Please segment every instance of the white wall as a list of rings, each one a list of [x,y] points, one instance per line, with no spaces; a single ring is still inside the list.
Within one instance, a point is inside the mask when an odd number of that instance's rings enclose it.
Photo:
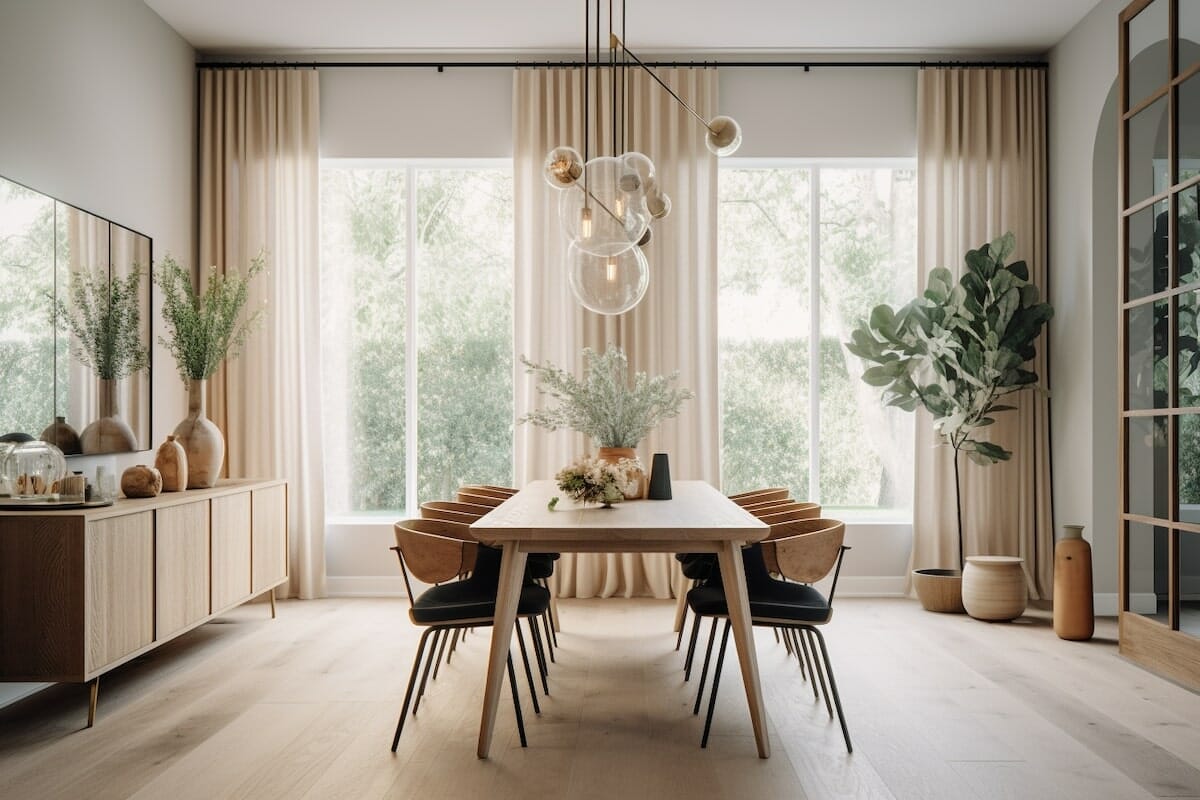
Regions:
[[[324,158],[510,158],[512,154],[512,69],[448,68],[443,73],[430,69],[332,68],[321,70],[321,151]],[[878,68],[835,69],[735,68],[720,72],[720,111],[739,120],[745,136],[738,157],[914,157],[916,132],[916,69]],[[394,542],[390,520],[332,520],[326,535],[328,590],[333,595],[371,595],[403,592],[395,557],[388,549]],[[911,525],[868,523],[848,526],[848,543],[856,549],[847,560],[841,593],[901,594],[911,543]]]
[[[5,0],[0,6],[0,174],[152,236],[156,259],[168,252],[191,264],[195,250],[195,86],[193,49],[140,0]],[[153,443],[162,440],[186,412],[186,398],[170,357],[157,343],[153,353]],[[73,469],[92,470],[101,459],[117,468],[147,457],[133,454],[120,458],[72,460]],[[30,687],[22,684],[0,684],[0,704]],[[160,320],[160,299],[155,291],[155,321]]]

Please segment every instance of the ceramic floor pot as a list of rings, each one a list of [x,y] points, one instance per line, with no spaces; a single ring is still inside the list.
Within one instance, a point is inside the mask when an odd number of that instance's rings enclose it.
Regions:
[[[912,572],[913,586],[922,605],[925,610],[944,613],[965,613],[962,598],[962,575],[958,570],[942,569],[919,569]]]
[[[989,621],[1007,621],[1019,617],[1026,608],[1027,598],[1026,579],[1022,568],[1023,558],[1006,556],[972,556],[967,558],[962,581],[962,600],[967,613],[974,618]]]
[[[1053,596],[1053,621],[1056,634],[1061,638],[1069,640],[1086,640],[1092,638],[1094,631],[1094,611],[1091,550],[1090,544],[1082,537],[1083,526],[1077,525],[1064,525],[1062,536],[1056,544],[1055,553]]]

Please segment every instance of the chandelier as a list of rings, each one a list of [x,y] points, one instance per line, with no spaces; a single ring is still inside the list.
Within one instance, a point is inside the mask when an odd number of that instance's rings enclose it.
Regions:
[[[651,240],[651,223],[668,215],[672,202],[659,184],[653,162],[643,153],[625,150],[627,65],[643,71],[706,128],[706,147],[718,157],[734,153],[741,144],[741,127],[729,116],[716,116],[707,121],[649,67],[624,46],[625,7],[621,0],[621,37],[614,27],[614,0],[608,0],[608,32],[607,67],[610,71],[612,155],[591,154],[589,123],[592,75],[605,67],[601,54],[601,0],[585,0],[584,51],[583,154],[571,146],[555,146],[544,160],[543,175],[548,184],[559,191],[558,212],[562,229],[568,240],[567,265],[570,288],[579,303],[590,310],[607,315],[623,314],[641,302],[649,284],[649,265],[642,248]],[[601,95],[598,73],[596,79],[597,120]]]

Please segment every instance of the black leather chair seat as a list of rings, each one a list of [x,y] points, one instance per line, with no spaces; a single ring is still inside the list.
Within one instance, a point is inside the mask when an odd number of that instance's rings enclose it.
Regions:
[[[526,577],[536,580],[547,579],[552,576],[554,569],[554,562],[559,559],[559,553],[531,553],[527,555],[526,570]]]
[[[718,559],[716,553],[681,553],[676,555],[676,560],[680,562],[683,575],[692,580],[711,580],[716,579],[719,583],[719,574]]]
[[[430,588],[419,596],[413,604],[411,615],[414,622],[425,624],[450,623],[462,620],[493,617],[495,612],[496,588],[494,582],[489,586],[485,583],[468,580],[451,582]],[[522,615],[537,615],[545,612],[549,608],[550,594],[545,588],[535,585],[527,585],[522,587],[517,614]]]
[[[751,617],[778,620],[788,620],[803,623],[823,623],[830,617],[830,607],[825,597],[811,586],[774,580],[756,582],[749,588]],[[688,591],[687,602],[694,613],[703,616],[725,616],[727,612],[724,588],[720,586],[705,585]]]

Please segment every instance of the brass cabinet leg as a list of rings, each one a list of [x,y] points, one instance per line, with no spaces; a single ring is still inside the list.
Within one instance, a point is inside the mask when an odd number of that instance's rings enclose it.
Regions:
[[[274,589],[273,588],[268,591],[268,593],[270,604],[271,614],[271,618],[274,619],[276,618],[276,602],[275,598]]]
[[[89,682],[89,703],[87,728],[93,727],[95,719],[98,699],[99,678],[98,677]]]

